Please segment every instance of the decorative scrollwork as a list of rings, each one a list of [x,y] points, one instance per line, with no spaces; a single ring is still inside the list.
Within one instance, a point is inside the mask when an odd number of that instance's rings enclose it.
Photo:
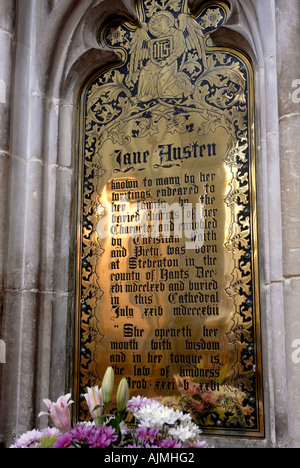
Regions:
[[[99,211],[99,195],[103,189],[103,180],[105,173],[102,162],[102,147],[109,140],[123,147],[136,138],[155,137],[163,121],[168,135],[192,134],[201,137],[214,133],[221,128],[228,134],[227,152],[223,160],[230,177],[228,184],[229,189],[224,200],[231,214],[228,238],[225,247],[230,254],[234,266],[226,292],[227,296],[232,299],[234,306],[226,339],[236,352],[236,360],[224,369],[223,385],[215,396],[214,406],[205,401],[205,394],[196,389],[193,398],[185,396],[182,405],[186,408],[187,401],[194,409],[198,423],[204,427],[218,427],[220,420],[223,427],[242,429],[254,429],[258,424],[255,404],[250,397],[256,392],[253,368],[256,359],[249,351],[251,343],[255,342],[255,331],[253,319],[253,274],[251,244],[251,208],[249,160],[250,155],[249,112],[249,75],[244,63],[237,55],[207,45],[207,37],[227,20],[227,10],[221,4],[204,8],[197,17],[193,18],[188,9],[186,0],[147,0],[138,4],[139,24],[127,22],[110,24],[101,32],[100,41],[106,48],[115,50],[119,55],[120,62],[111,69],[100,73],[87,88],[84,113],[85,125],[82,219],[81,310],[81,331],[80,342],[85,351],[81,353],[80,373],[80,390],[97,383],[99,373],[95,353],[103,338],[95,312],[102,298],[101,281],[97,272],[97,266],[103,254],[103,248],[96,234],[97,225],[101,217]],[[123,169],[115,168],[113,173],[126,173],[133,169],[132,164]],[[181,164],[173,161],[152,167],[169,167]],[[185,386],[179,380],[181,390]],[[195,115],[199,115],[199,122],[195,119]],[[191,381],[189,391],[194,387]]]

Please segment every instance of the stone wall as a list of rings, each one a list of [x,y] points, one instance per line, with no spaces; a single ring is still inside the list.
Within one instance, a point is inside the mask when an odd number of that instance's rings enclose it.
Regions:
[[[8,445],[21,433],[39,424],[37,416],[42,407],[42,398],[56,399],[61,394],[70,390],[72,375],[72,343],[74,320],[73,300],[74,286],[74,262],[76,247],[75,219],[76,189],[76,107],[78,92],[83,82],[94,70],[113,59],[113,54],[99,48],[96,39],[97,28],[110,15],[125,14],[130,17],[135,14],[129,0],[0,0],[0,211],[2,222],[0,233],[0,337],[6,344],[6,363],[0,363],[0,440]],[[300,337],[300,322],[298,318],[300,261],[299,208],[299,106],[296,80],[300,80],[299,59],[299,25],[300,5],[298,0],[232,0],[233,14],[226,27],[216,35],[215,40],[223,40],[244,47],[254,62],[257,99],[257,140],[258,168],[257,185],[260,237],[261,292],[266,432],[266,439],[261,441],[215,439],[213,444],[227,446],[300,446],[299,404],[300,366],[293,358],[296,342]],[[194,0],[191,7],[199,4],[201,0]]]
[[[283,242],[283,259],[282,266],[283,276],[285,329],[279,330],[285,334],[286,340],[287,390],[289,443],[299,448],[300,414],[300,366],[299,362],[300,334],[299,305],[300,291],[300,233],[299,229],[300,223],[300,51],[297,45],[300,39],[300,6],[298,0],[277,0],[276,5],[277,31],[277,56],[278,78],[280,153],[281,185],[282,202],[281,206]]]

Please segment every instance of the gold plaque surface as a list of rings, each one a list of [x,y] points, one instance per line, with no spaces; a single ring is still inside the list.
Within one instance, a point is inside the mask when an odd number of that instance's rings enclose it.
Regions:
[[[101,70],[86,83],[80,99],[80,141],[79,168],[76,343],[74,386],[77,416],[84,420],[86,411],[83,395],[87,387],[100,384],[106,367],[113,366],[117,380],[127,376],[132,395],[148,396],[190,412],[203,431],[215,434],[263,437],[263,420],[259,288],[255,178],[254,90],[252,66],[248,58],[238,50],[213,45],[210,34],[225,23],[230,12],[226,2],[205,2],[196,15],[191,16],[185,0],[147,0],[137,4],[137,24],[116,20],[100,31],[99,40],[105,48],[116,50],[119,62],[108,69]]]

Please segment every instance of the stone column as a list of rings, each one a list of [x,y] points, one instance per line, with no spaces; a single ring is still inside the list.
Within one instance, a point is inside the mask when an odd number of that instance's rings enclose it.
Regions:
[[[4,321],[3,314],[4,299],[5,279],[6,252],[7,248],[8,212],[8,198],[9,170],[11,158],[10,133],[11,111],[12,78],[13,74],[14,38],[14,24],[15,4],[14,0],[1,0],[0,5],[0,48],[1,52],[0,57],[0,217],[1,221],[0,238],[0,421],[1,419],[1,390],[3,378],[3,372],[6,360],[6,346],[3,325]],[[3,433],[0,429],[0,446]]]
[[[57,9],[51,10],[56,4],[47,0],[18,0],[16,4],[16,21],[14,43],[14,72],[3,66],[9,78],[8,83],[13,89],[11,108],[11,122],[3,132],[6,136],[11,128],[11,133],[4,151],[9,159],[9,175],[2,172],[7,212],[1,216],[8,220],[6,241],[3,250],[0,243],[0,255],[5,254],[4,261],[5,288],[3,292],[3,313],[0,317],[0,339],[4,340],[6,349],[6,364],[0,364],[1,376],[0,438],[7,447],[22,433],[38,425],[40,420],[37,416],[41,409],[45,410],[42,398],[56,399],[65,392],[66,383],[68,346],[67,337],[70,332],[68,327],[69,267],[73,172],[66,165],[66,161],[58,161],[57,148],[63,141],[58,139],[58,117],[60,113],[60,101],[48,91],[46,79],[54,66],[52,62],[52,49],[46,40],[48,31],[52,44],[59,43],[58,48],[67,41],[58,41],[60,28],[52,32],[53,23],[49,20],[52,13],[55,17],[52,22],[60,24],[59,17],[56,22]],[[0,12],[1,20],[5,18],[4,5],[13,6],[14,0],[1,0]],[[79,3],[79,0],[63,0],[63,12],[72,3]],[[12,19],[12,12],[8,10],[7,17]],[[71,129],[65,127],[63,131],[71,133]],[[0,184],[0,211],[2,201]],[[1,48],[0,64],[3,57]]]
[[[299,47],[300,35],[300,5],[298,0],[276,0],[277,41],[278,80],[281,172],[282,211],[283,229],[283,266],[285,310],[287,385],[289,424],[289,437],[291,446],[300,448],[300,324],[299,313],[300,291],[300,51]]]
[[[14,12],[14,1],[8,0],[3,0],[0,4],[0,48],[1,52],[0,57],[0,217],[1,221],[0,238],[0,319],[1,319],[3,283],[4,279],[4,271],[6,244],[7,220],[7,198],[9,174],[10,144],[11,99],[11,91],[13,70]],[[0,339],[1,337],[1,320],[0,321]]]
[[[0,61],[5,60],[1,69],[5,72],[6,90],[6,118],[3,122],[6,126],[3,130],[4,153],[9,162],[9,176],[1,168],[3,180],[0,190],[5,192],[5,197],[0,195],[0,210],[3,198],[9,213],[0,217],[7,220],[7,238],[2,251],[4,255],[4,263],[0,258],[0,265],[4,265],[5,283],[3,302],[2,338],[6,345],[6,364],[2,365],[1,386],[0,432],[7,446],[14,441],[14,437],[31,427],[35,417],[35,411],[36,343],[39,320],[39,309],[40,244],[42,184],[41,130],[42,126],[41,109],[36,86],[36,59],[33,52],[35,40],[34,5],[33,0],[24,0],[15,2],[11,0],[1,0],[0,13],[0,21],[11,22],[14,16],[13,6],[15,3],[16,22],[14,38],[14,71],[9,60],[11,53],[9,43],[4,49],[1,42],[1,56]],[[12,39],[12,30],[7,31],[3,40]],[[10,85],[13,89],[10,107]]]

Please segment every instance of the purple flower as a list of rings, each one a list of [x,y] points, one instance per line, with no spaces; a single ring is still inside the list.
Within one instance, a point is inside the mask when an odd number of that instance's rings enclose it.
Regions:
[[[86,444],[87,439],[93,434],[95,430],[95,426],[90,426],[83,424],[78,423],[80,424],[75,425],[73,429],[70,432],[73,441],[80,444]]]
[[[54,445],[54,448],[68,448],[72,445],[79,448],[81,447],[92,448],[108,448],[111,444],[117,440],[115,429],[105,426],[90,426],[83,424],[77,424],[72,430],[62,436],[60,436]]]
[[[161,435],[158,429],[154,428],[141,427],[136,430],[136,435],[142,442],[146,443],[150,442],[153,443],[156,437]]]
[[[62,434],[53,445],[53,448],[56,449],[68,448],[71,446],[72,440],[72,436],[70,432],[68,433]]]
[[[107,426],[99,426],[101,427],[96,427],[94,433],[91,433],[91,434],[87,441],[89,447],[92,448],[105,448],[109,447],[112,443],[116,441],[118,437],[117,437],[115,429]]]
[[[41,440],[43,436],[41,432],[36,430],[32,430],[27,432],[20,436],[20,437],[16,442],[16,444],[11,446],[10,448],[35,448]]]
[[[59,437],[61,434],[59,430],[57,428],[53,427],[54,428],[47,427],[41,431],[43,436],[50,437]]]
[[[137,396],[139,397],[132,397],[127,403],[127,410],[133,413],[137,412],[138,411],[142,408],[146,406],[152,401],[152,400],[145,397]]]
[[[169,437],[166,439],[157,441],[157,445],[161,448],[181,448],[181,444],[175,439],[171,438],[173,437]]]

